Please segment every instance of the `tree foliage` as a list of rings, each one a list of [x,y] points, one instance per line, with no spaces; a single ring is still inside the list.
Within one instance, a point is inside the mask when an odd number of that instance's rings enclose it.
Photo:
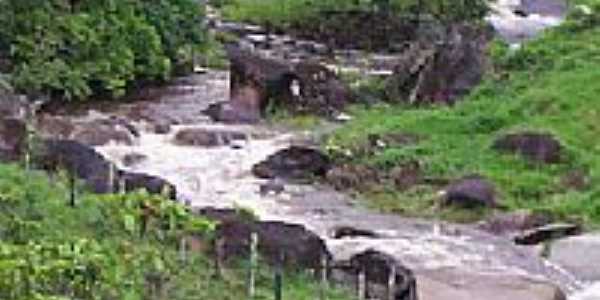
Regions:
[[[171,74],[174,66],[190,63],[192,47],[201,44],[204,38],[201,24],[203,8],[194,0],[43,0],[0,0],[0,52],[10,57],[13,63],[13,80],[16,88],[23,91],[49,92],[70,99],[87,97],[95,92],[110,92],[116,95],[123,93],[128,84],[137,79],[164,80]]]

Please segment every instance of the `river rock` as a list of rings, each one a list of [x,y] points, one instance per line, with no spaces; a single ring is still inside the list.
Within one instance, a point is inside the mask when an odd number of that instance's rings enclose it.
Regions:
[[[581,233],[582,229],[580,225],[572,224],[549,224],[547,225],[527,230],[517,235],[514,239],[517,244],[522,245],[533,245],[550,240],[575,235]]]
[[[177,200],[177,191],[175,186],[164,179],[159,177],[141,173],[137,173],[124,171],[119,171],[119,181],[124,183],[124,187],[126,192],[132,192],[138,190],[144,190],[151,194],[158,194],[163,195],[169,199],[173,200]]]
[[[316,176],[325,176],[331,167],[331,163],[329,157],[318,150],[299,146],[291,146],[291,147],[281,150],[270,156],[264,161],[253,166],[252,171],[254,175],[260,178],[269,179],[279,178],[286,179],[293,179],[304,180],[311,179]]]
[[[516,275],[491,275],[483,273],[475,273],[465,272],[458,270],[437,270],[433,272],[424,272],[416,273],[416,279],[418,286],[418,300],[455,300],[462,299],[509,300],[567,300],[565,294],[556,286],[550,283]]]
[[[498,151],[507,153],[518,154],[533,162],[540,163],[558,163],[561,161],[562,151],[562,147],[559,141],[555,137],[550,134],[530,132],[525,132],[521,133],[509,134],[501,137],[494,142],[493,148]]]
[[[92,146],[102,146],[114,142],[127,145],[133,145],[133,140],[132,135],[128,131],[104,124],[97,124],[91,123],[89,124],[77,126],[71,138],[84,144]]]
[[[360,190],[372,183],[378,182],[379,176],[378,172],[373,168],[363,165],[347,164],[345,165],[339,165],[331,168],[326,175],[327,182],[335,188],[342,191],[352,189]]]
[[[600,233],[592,233],[579,236],[575,236],[562,239],[553,242],[550,249],[549,260],[561,266],[586,281],[600,281],[600,267],[598,263],[600,262]]]
[[[244,133],[231,131],[212,129],[198,128],[190,128],[186,129],[183,129],[177,132],[174,138],[174,142],[178,145],[212,147],[226,145],[235,140],[241,140],[246,139],[246,135]]]
[[[4,118],[0,117],[0,161],[15,161],[20,158],[27,143],[27,131],[25,123],[15,118]]]
[[[482,176],[476,175],[471,175],[458,180],[452,183],[445,188],[442,193],[444,197],[443,203],[447,205],[454,205],[464,207],[497,207],[498,205],[496,198],[496,193],[494,185]]]
[[[280,264],[288,268],[301,270],[310,269],[320,269],[322,255],[329,257],[325,243],[315,234],[309,231],[301,225],[289,224],[281,222],[267,222],[240,220],[228,220],[217,226],[216,233],[217,244],[221,246],[217,251],[218,255],[227,262],[237,259],[248,259],[249,255],[251,232],[257,233],[258,241],[258,252],[268,263],[274,266]]]

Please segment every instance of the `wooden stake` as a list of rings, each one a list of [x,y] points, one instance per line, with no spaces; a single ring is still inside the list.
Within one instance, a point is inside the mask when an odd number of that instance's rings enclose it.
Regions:
[[[255,291],[256,277],[255,271],[257,258],[257,251],[258,237],[257,233],[253,232],[250,238],[250,256],[249,267],[248,290],[248,299],[254,299],[255,295]]]
[[[365,300],[366,294],[366,276],[364,268],[361,268],[358,275],[358,295],[357,295],[359,300]]]
[[[391,265],[389,274],[387,290],[388,294],[388,300],[395,300],[396,280],[396,267],[395,265]]]
[[[327,256],[324,252],[321,256],[320,267],[321,267],[320,272],[319,299],[322,300],[327,300],[327,296],[326,292],[328,289],[328,258]]]

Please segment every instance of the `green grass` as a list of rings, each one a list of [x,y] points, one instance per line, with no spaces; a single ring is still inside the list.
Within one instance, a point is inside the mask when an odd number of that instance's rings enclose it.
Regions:
[[[33,172],[27,173],[16,166],[0,164],[0,299],[30,300],[109,299],[142,300],[191,299],[237,300],[246,298],[245,273],[243,269],[225,268],[224,280],[213,278],[212,261],[202,252],[189,252],[185,261],[181,261],[178,249],[179,240],[194,237],[200,243],[208,243],[214,224],[189,214],[182,206],[171,201],[141,192],[132,194],[99,196],[81,192],[75,208],[68,206],[66,182],[59,178],[52,183],[44,173]],[[286,299],[312,300],[318,292],[318,285],[301,274],[286,274],[284,289]],[[260,270],[257,280],[257,299],[272,299],[272,273],[265,267]],[[339,290],[329,290],[328,299],[338,300],[351,299]],[[141,235],[141,215],[149,211],[153,211],[148,220],[145,235]],[[163,288],[152,292],[156,282],[162,283]]]
[[[600,187],[596,185],[600,178],[600,23],[598,13],[593,17],[573,19],[564,25],[523,46],[520,51],[513,53],[499,43],[491,49],[497,66],[484,83],[456,106],[420,108],[382,105],[374,108],[355,107],[352,112],[356,119],[335,133],[326,145],[336,153],[351,151],[354,155],[352,161],[376,166],[381,169],[388,170],[406,161],[419,160],[424,166],[426,175],[431,177],[454,178],[474,173],[482,174],[494,182],[498,187],[502,201],[511,209],[521,208],[544,211],[564,219],[576,219],[591,225],[600,225]],[[501,154],[491,149],[494,140],[503,134],[531,130],[550,133],[556,136],[565,147],[566,161],[560,164],[543,166],[530,163],[520,157]],[[480,211],[474,217],[461,211],[444,212],[431,212],[435,196],[435,187],[420,186],[411,191],[403,193],[384,186],[366,194],[370,204],[379,209],[408,215],[429,217],[442,214],[443,218],[469,220],[482,216]],[[363,154],[358,151],[365,142],[369,134],[383,134],[388,133],[411,133],[423,137],[416,145],[386,148],[373,154]],[[561,177],[571,170],[585,170],[592,184],[588,190],[578,191],[560,186]]]

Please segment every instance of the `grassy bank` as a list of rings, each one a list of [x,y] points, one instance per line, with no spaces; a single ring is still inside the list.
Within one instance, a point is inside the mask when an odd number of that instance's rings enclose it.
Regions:
[[[334,134],[328,142],[328,146],[343,161],[349,160],[388,171],[407,162],[418,161],[423,165],[425,176],[451,179],[474,173],[482,174],[497,185],[501,200],[510,210],[523,208],[546,212],[563,219],[577,219],[589,224],[600,225],[600,187],[596,184],[600,179],[600,24],[597,10],[593,16],[574,17],[564,25],[548,32],[538,39],[525,44],[520,50],[514,52],[497,43],[491,50],[496,66],[484,83],[455,107],[424,107],[420,108],[382,105],[374,107],[354,107],[354,120]],[[520,132],[525,130],[552,133],[564,147],[565,160],[559,164],[545,166],[529,163],[521,157],[501,154],[491,149],[494,140],[506,133]],[[390,186],[384,184],[371,188],[363,194],[371,206],[382,210],[413,216],[431,217],[437,214],[433,209],[438,187],[424,184],[401,192]],[[385,135],[398,133],[412,134],[420,138],[416,144],[396,147],[390,146],[372,153],[360,152],[371,134]],[[582,189],[572,189],[561,182],[572,171],[583,172],[590,184]],[[477,219],[487,212],[472,212],[457,210],[447,210],[440,213],[445,218],[463,220]],[[339,153],[352,153],[351,158]]]
[[[142,193],[123,195],[98,196],[81,192],[75,207],[68,206],[68,190],[64,181],[57,179],[52,182],[43,173],[26,173],[18,167],[0,164],[0,298],[20,300],[115,299],[191,299],[242,299],[246,297],[245,272],[239,269],[226,271],[223,279],[214,278],[212,262],[200,252],[188,252],[183,261],[177,248],[181,239],[194,237],[196,241],[207,242],[214,224],[188,214],[179,204]],[[288,299],[313,299],[318,291],[318,286],[299,273],[285,277],[284,293]],[[259,272],[257,283],[257,299],[272,299],[272,275],[266,267]],[[329,299],[338,300],[347,299],[340,292],[329,291]],[[142,231],[142,218],[147,215],[146,230]]]

